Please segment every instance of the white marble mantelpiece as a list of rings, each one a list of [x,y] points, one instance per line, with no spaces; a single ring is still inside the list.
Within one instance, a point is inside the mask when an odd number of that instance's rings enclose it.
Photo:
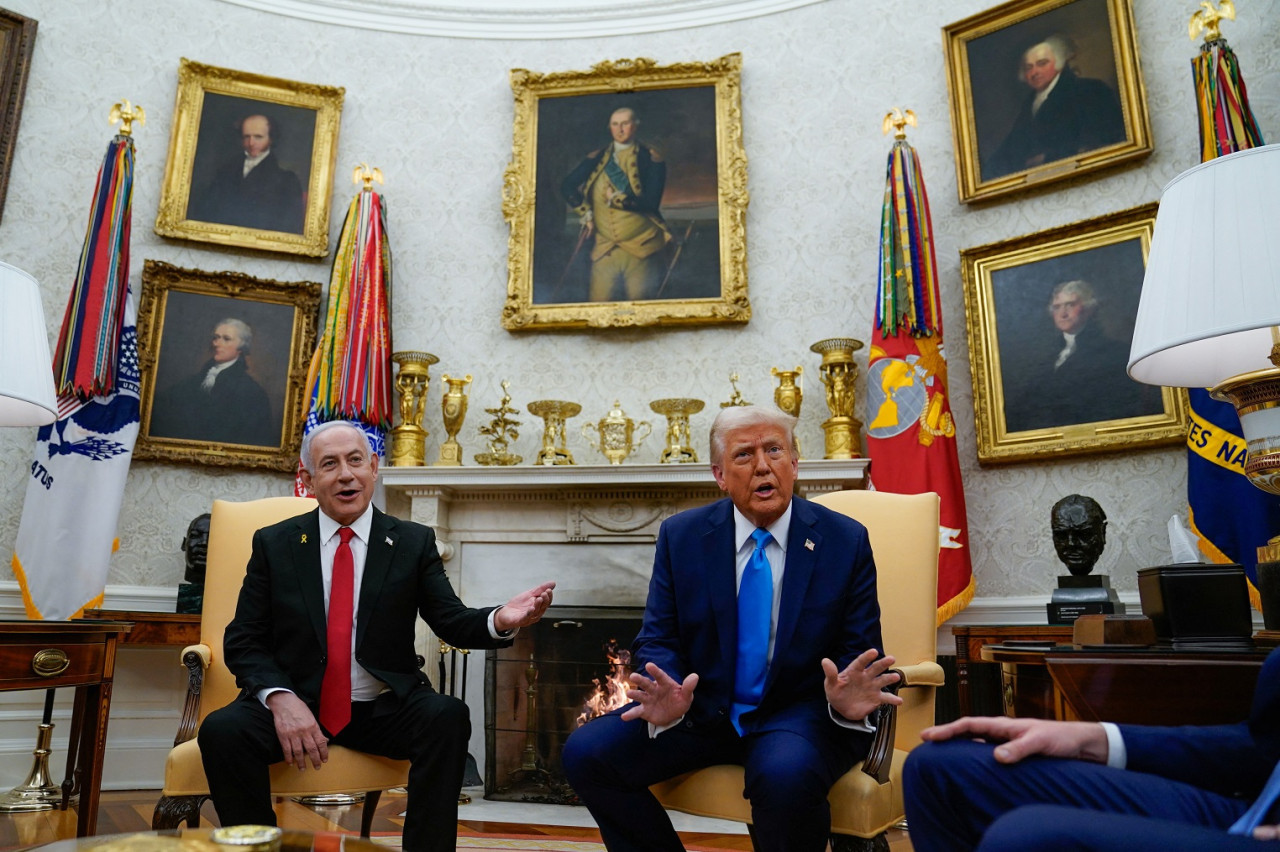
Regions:
[[[473,606],[494,605],[542,582],[555,580],[555,605],[644,607],[658,529],[664,518],[722,496],[706,463],[691,464],[518,466],[506,467],[383,467],[380,473],[388,513],[434,527],[449,579],[463,600]],[[868,460],[802,460],[795,490],[803,496],[864,487]],[[465,697],[473,715],[471,753],[483,762],[483,666],[472,666]],[[437,643],[426,641],[420,649],[428,659],[428,672],[436,672]]]

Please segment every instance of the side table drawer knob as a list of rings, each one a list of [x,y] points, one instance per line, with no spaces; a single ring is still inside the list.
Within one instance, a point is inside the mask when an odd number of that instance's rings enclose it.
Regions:
[[[32,658],[32,668],[37,675],[44,677],[54,677],[64,672],[70,666],[70,659],[63,649],[52,648],[38,651]]]

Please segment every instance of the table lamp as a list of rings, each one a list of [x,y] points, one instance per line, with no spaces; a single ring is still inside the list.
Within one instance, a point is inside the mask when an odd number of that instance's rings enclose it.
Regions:
[[[7,263],[0,262],[0,426],[38,426],[50,424],[56,419],[56,399],[48,340],[38,284],[29,274]],[[49,809],[59,789],[49,776],[48,759],[52,728],[51,718],[53,690],[48,690],[32,770],[23,784],[0,796],[0,813]]]
[[[4,262],[0,262],[0,426],[37,426],[52,423],[56,416],[56,399],[47,334],[38,285],[35,279],[25,272]]]
[[[1201,164],[1175,177],[1164,189],[1148,257],[1141,299],[1136,319],[1128,371],[1134,380],[1157,385],[1207,388],[1214,398],[1233,403],[1239,416],[1247,448],[1246,474],[1255,487],[1280,495],[1280,144],[1239,151]],[[1262,563],[1280,563],[1279,535],[1259,550],[1259,582],[1265,618],[1268,610]]]

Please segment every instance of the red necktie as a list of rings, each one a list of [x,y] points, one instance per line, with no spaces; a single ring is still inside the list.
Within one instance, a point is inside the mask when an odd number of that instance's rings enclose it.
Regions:
[[[334,556],[327,625],[327,664],[321,687],[320,704],[320,722],[331,735],[336,735],[349,723],[351,716],[351,645],[352,641],[354,572],[352,551],[349,542],[355,532],[347,526],[338,530],[341,540]]]

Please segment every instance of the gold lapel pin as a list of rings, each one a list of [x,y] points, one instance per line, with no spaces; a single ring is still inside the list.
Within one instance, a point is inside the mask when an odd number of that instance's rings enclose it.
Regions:
[[[300,542],[301,544],[305,544],[307,542],[307,538],[306,534],[302,534],[301,537]]]

